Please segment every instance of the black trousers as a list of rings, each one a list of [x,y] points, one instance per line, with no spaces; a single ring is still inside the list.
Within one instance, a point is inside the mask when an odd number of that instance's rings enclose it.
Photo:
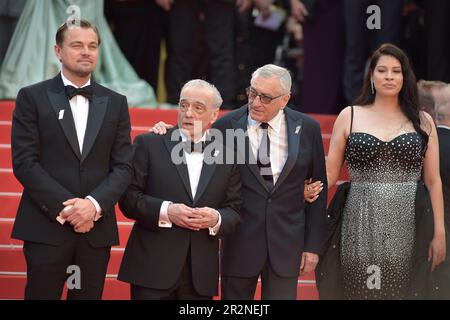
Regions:
[[[179,96],[182,86],[188,81],[195,77],[207,79],[218,88],[224,101],[223,107],[227,107],[235,101],[234,74],[234,17],[235,3],[216,0],[179,0],[174,2],[169,14],[169,25],[168,56],[166,74],[167,101],[176,105],[179,101]],[[196,35],[203,30],[207,49],[207,74],[197,74],[196,65],[197,46],[200,40]],[[202,22],[200,17],[203,13],[204,19],[204,29],[200,26]]]
[[[134,300],[211,300],[213,297],[199,295],[196,291],[192,279],[192,275],[190,255],[189,253],[181,273],[175,285],[170,288],[161,290],[159,289],[148,288],[131,284],[130,287],[131,299]]]
[[[364,0],[344,0],[344,11],[346,42],[344,74],[344,89],[347,105],[350,105],[359,94],[361,89],[363,80],[366,63],[372,51],[384,43],[392,43],[399,46],[401,38],[401,15],[403,4],[403,0],[378,0],[374,1]],[[381,29],[368,30],[366,22],[370,15],[365,12],[370,4],[375,4],[380,7],[381,15]]]
[[[52,300],[61,299],[62,292],[67,278],[75,274],[74,270],[68,269],[70,265],[79,267],[80,273],[80,289],[68,289],[67,300],[88,300],[101,299],[110,255],[110,247],[95,248],[91,246],[87,239],[85,234],[77,234],[62,245],[56,246],[25,241],[23,249],[27,265],[27,281],[25,291],[25,300]]]
[[[261,278],[261,300],[296,300],[297,296],[297,287],[298,277],[287,278],[278,276],[271,266],[268,260],[260,274]],[[223,276],[221,278],[221,300],[253,300],[255,293],[259,276],[258,274],[256,277],[246,278]]]
[[[114,36],[120,48],[138,75],[150,84],[156,92],[158,84],[158,77],[160,61],[160,46],[162,39],[166,36],[167,28],[167,13],[158,6],[154,0],[126,1],[117,0],[111,1],[105,1],[105,15],[111,25]]]

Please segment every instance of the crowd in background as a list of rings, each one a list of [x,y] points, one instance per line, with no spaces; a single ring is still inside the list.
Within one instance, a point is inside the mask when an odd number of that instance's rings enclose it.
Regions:
[[[359,93],[369,54],[373,49],[386,42],[396,44],[406,51],[411,61],[417,78],[435,81],[450,82],[450,2],[444,0],[176,0],[105,0],[104,5],[105,16],[122,51],[140,77],[148,82],[158,93],[159,103],[176,104],[182,84],[193,78],[202,78],[216,85],[224,98],[223,108],[233,109],[245,103],[246,99],[245,90],[253,70],[267,63],[273,63],[287,67],[292,73],[295,83],[292,90],[291,104],[296,109],[310,113],[336,114],[346,106],[351,104]],[[15,24],[25,1],[5,1],[0,2],[0,63],[3,58]],[[373,14],[366,9],[371,5],[377,5],[380,9],[380,29],[370,30],[367,25]]]

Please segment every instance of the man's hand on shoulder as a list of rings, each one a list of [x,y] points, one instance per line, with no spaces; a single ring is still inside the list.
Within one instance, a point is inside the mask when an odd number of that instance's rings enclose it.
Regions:
[[[154,126],[149,129],[149,132],[154,133],[160,135],[165,135],[169,129],[173,128],[175,126],[166,123],[162,121],[159,122],[154,125]]]

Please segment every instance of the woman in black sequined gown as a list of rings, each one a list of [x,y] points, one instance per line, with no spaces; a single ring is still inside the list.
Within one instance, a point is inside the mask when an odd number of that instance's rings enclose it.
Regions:
[[[384,45],[375,51],[371,59],[368,73],[365,79],[361,95],[357,100],[354,107],[348,107],[341,112],[334,125],[327,161],[328,187],[336,184],[343,162],[347,163],[351,186],[343,214],[341,241],[341,260],[344,295],[345,299],[403,299],[407,297],[411,276],[413,251],[415,235],[415,198],[417,183],[422,177],[429,191],[434,213],[435,227],[434,237],[429,246],[429,253],[433,268],[445,259],[445,235],[443,217],[443,205],[442,188],[439,172],[439,159],[437,135],[433,121],[429,115],[419,111],[415,78],[405,54],[398,48],[392,45]]]

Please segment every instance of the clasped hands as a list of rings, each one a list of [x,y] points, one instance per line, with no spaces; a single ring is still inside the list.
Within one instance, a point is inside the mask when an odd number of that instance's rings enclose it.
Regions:
[[[96,213],[96,209],[93,203],[89,199],[73,198],[62,203],[66,207],[60,212],[59,216],[67,222],[69,222],[77,233],[86,233],[90,231],[94,226],[94,220]]]
[[[192,208],[185,205],[177,203],[178,204],[171,204],[168,206],[167,213],[170,221],[177,226],[195,231],[208,228],[213,227],[218,223],[219,219],[219,214],[217,210],[208,207],[196,208]]]

